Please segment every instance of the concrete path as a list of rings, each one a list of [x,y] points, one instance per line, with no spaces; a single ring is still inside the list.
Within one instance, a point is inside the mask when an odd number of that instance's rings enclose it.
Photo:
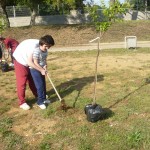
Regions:
[[[50,51],[70,51],[81,50],[85,51],[86,50],[93,50],[98,48],[98,44],[96,43],[87,43],[89,44],[75,45],[66,47],[68,46],[66,46],[62,47],[64,46],[59,46],[55,45],[54,47],[51,47]],[[126,48],[125,46],[125,42],[114,42],[110,43],[101,43],[100,45],[102,50],[103,49],[107,49],[122,48]],[[138,41],[137,44],[137,48],[144,47],[150,47],[150,41]]]

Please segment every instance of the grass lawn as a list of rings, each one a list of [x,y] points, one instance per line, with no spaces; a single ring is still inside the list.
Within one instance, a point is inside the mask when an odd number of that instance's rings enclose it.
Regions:
[[[84,110],[85,105],[91,103],[93,99],[94,85],[94,75],[97,50],[89,51],[63,52],[50,52],[48,58],[48,71],[54,83],[62,98],[66,101],[67,105],[73,107],[65,112],[65,111],[56,109],[60,106],[60,102],[51,85],[48,79],[46,77],[47,87],[47,93],[52,102],[45,111],[37,107],[36,102],[31,92],[27,87],[26,95],[27,101],[33,109],[28,111],[24,111],[18,108],[15,81],[15,76],[14,71],[4,72],[0,72],[0,144],[1,150],[38,150],[109,150],[149,150],[150,144],[150,72],[150,48],[143,48],[145,49],[129,50],[122,49],[104,50],[100,52],[98,67],[98,76],[96,102],[102,106],[106,112],[104,119],[94,123],[88,122],[85,115]]]

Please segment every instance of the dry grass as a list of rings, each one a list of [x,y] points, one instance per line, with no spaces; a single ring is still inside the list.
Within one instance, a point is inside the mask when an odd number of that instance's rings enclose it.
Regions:
[[[97,37],[98,33],[97,33],[92,25],[59,25],[55,26],[51,25],[52,26],[41,26],[25,27],[15,28],[11,28],[5,31],[4,36],[9,36],[16,39],[20,42],[25,39],[32,38],[39,38],[44,35],[46,34],[50,34],[54,37],[56,44],[56,46],[65,46],[63,45],[72,46],[78,44],[86,44],[92,39],[96,37]],[[150,41],[150,30],[148,27],[150,26],[150,22],[147,20],[148,21],[141,20],[143,21],[129,21],[117,23],[113,24],[106,34],[102,40],[102,42],[120,42],[124,41],[124,37],[127,36],[137,36],[138,41]]]
[[[47,79],[47,92],[53,103],[48,106],[46,110],[41,110],[37,107],[35,99],[29,89],[27,89],[27,101],[32,107],[32,109],[28,111],[24,111],[18,108],[16,92],[14,71],[10,71],[5,73],[0,72],[0,86],[3,87],[0,91],[0,112],[1,128],[0,126],[1,144],[4,149],[44,149],[83,150],[87,149],[91,150],[104,149],[113,150],[114,148],[119,149],[142,149],[147,150],[150,145],[149,140],[149,133],[147,131],[149,127],[148,118],[149,120],[149,92],[149,84],[145,84],[145,79],[149,77],[149,67],[150,63],[149,58],[150,56],[149,49],[140,49],[137,51],[128,51],[121,49],[116,50],[106,50],[102,51],[99,58],[98,71],[97,96],[97,103],[101,104],[106,109],[108,113],[105,119],[94,124],[87,122],[84,112],[84,106],[92,101],[93,95],[93,87],[96,51],[76,52],[59,52],[49,53],[48,62],[48,70],[55,85],[60,94],[69,106],[75,106],[75,108],[70,109],[66,112],[56,109],[61,105],[49,81]]]
[[[100,53],[98,67],[97,99],[97,103],[103,106],[107,113],[104,119],[93,124],[87,121],[84,112],[85,105],[91,103],[93,98],[93,87],[95,67],[96,51],[57,52],[49,53],[48,60],[48,70],[55,85],[61,96],[69,106],[74,106],[74,108],[67,111],[57,110],[60,105],[60,103],[47,78],[47,93],[53,103],[48,106],[46,110],[41,110],[37,107],[36,102],[30,90],[27,88],[26,94],[27,102],[33,108],[28,111],[24,111],[18,108],[17,100],[14,71],[4,72],[6,73],[0,72],[0,147],[4,150],[15,149],[22,150],[38,149],[41,150],[59,150],[97,150],[102,149],[109,150],[120,149],[124,150],[129,149],[135,149],[148,150],[150,146],[149,125],[150,110],[149,112],[150,101],[149,103],[150,92],[149,88],[150,84],[144,81],[149,81],[150,75],[149,69],[150,63],[150,51],[149,47],[144,49],[138,49],[137,51],[120,49],[105,50]],[[71,26],[41,26],[17,28],[11,28],[4,33],[5,36],[10,36],[20,41],[21,41],[27,38],[38,38],[46,33],[54,36],[57,45],[67,45],[84,44],[97,35],[92,26],[86,25],[73,25]],[[135,22],[127,22],[114,24],[106,34],[103,40],[104,42],[119,41],[124,40],[124,35],[136,35],[139,40],[150,40],[149,35],[150,31],[148,27],[150,23],[147,21],[137,21]]]

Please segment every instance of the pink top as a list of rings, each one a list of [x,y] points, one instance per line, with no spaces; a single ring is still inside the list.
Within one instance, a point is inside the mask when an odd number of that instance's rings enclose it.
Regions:
[[[16,48],[19,44],[19,42],[14,39],[9,38],[5,38],[4,43],[7,49],[10,48],[11,48],[11,52],[13,53]]]

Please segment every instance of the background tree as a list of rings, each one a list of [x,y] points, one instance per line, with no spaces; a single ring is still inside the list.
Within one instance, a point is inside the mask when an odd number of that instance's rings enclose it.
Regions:
[[[150,0],[126,0],[129,2],[133,9],[140,10],[141,11],[146,10],[144,11],[149,10],[150,10]]]
[[[7,27],[10,27],[10,23],[8,18],[6,10],[7,0],[0,0],[0,14],[1,20],[3,18],[5,22]]]
[[[75,9],[82,6],[83,5],[83,1],[86,1],[84,0],[44,0],[42,1],[46,4],[52,4],[53,6],[57,6],[59,8],[62,4],[66,5],[67,4],[73,9]]]
[[[6,20],[1,16],[0,17],[0,36],[2,36],[2,34],[7,26],[6,24]]]
[[[44,1],[42,0],[16,0],[17,5],[24,5],[30,8],[31,12],[31,18],[30,25],[35,25],[35,19],[37,15],[38,11],[38,4],[42,3]]]
[[[61,11],[63,15],[63,9],[65,8],[69,10],[70,11],[72,9],[78,9],[80,7],[81,10],[83,10],[83,1],[86,1],[84,0],[0,0],[0,14],[2,15],[6,18],[7,26],[10,27],[10,23],[8,18],[6,10],[6,6],[14,6],[19,5],[17,6],[23,5],[29,7],[31,11],[31,18],[30,25],[35,25],[35,19],[38,14],[38,5],[43,4],[41,5],[46,5],[50,6],[50,5],[54,7],[56,12],[58,12],[60,15],[60,11]]]
[[[99,34],[97,38],[96,38],[98,41],[98,51],[96,59],[95,72],[94,90],[93,104],[97,103],[96,102],[96,89],[97,77],[97,73],[98,59],[100,51],[100,42],[104,34],[113,23],[118,20],[121,20],[120,15],[125,14],[126,14],[127,10],[126,8],[129,8],[129,3],[127,3],[119,4],[121,3],[117,0],[108,7],[106,7],[104,1],[102,0],[101,3],[101,7],[96,5],[93,6],[88,8],[89,13],[93,24],[94,24],[95,28],[98,32]]]
[[[83,6],[83,1],[85,0],[16,0],[17,5],[23,5],[28,6],[31,10],[31,18],[30,25],[35,25],[35,19],[38,13],[38,6],[39,4],[46,5],[52,5],[58,13],[59,11],[60,13],[60,7],[61,9],[63,5],[65,8],[66,4],[68,8],[69,7],[71,9],[76,9],[79,5],[82,6]]]

